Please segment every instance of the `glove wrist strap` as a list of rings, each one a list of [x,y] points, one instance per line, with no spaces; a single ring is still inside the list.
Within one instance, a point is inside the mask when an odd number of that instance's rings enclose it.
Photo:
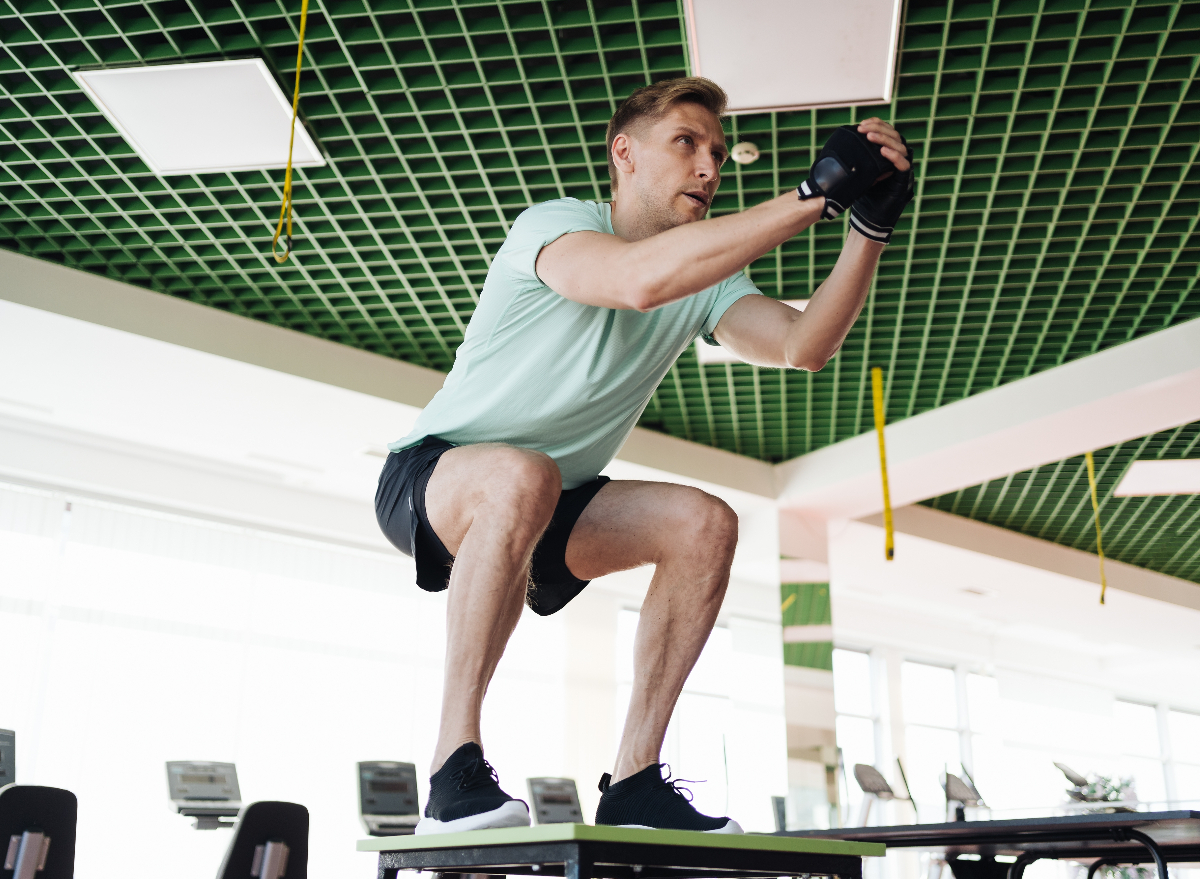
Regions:
[[[820,219],[835,219],[843,210],[841,206],[831,200],[828,195],[811,186],[807,179],[797,189],[798,198],[802,201],[817,197],[825,197],[825,205],[822,211]]]
[[[852,207],[850,214],[850,225],[867,239],[887,245],[890,241],[894,230],[894,226],[884,226],[867,220],[860,215],[857,209]]]

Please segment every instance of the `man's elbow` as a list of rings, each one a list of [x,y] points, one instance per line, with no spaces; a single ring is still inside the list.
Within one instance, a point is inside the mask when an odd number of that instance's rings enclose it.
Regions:
[[[789,368],[812,372],[818,372],[824,367],[836,352],[823,353],[817,351],[801,349],[787,352],[786,361]]]
[[[660,304],[657,290],[648,285],[639,285],[631,286],[626,298],[626,304],[629,309],[644,313],[654,310]]]

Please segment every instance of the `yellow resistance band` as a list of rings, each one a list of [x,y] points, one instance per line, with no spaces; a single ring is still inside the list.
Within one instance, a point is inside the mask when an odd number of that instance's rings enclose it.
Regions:
[[[1097,549],[1099,560],[1101,586],[1100,603],[1105,604],[1106,578],[1104,564],[1104,555],[1102,545],[1102,538],[1094,460],[1092,452],[1088,451],[1085,455],[1085,459],[1094,514],[1097,542]]]
[[[874,366],[871,371],[875,427],[878,438],[884,508],[885,544],[885,554],[888,561],[894,560],[894,529],[887,468],[885,440],[884,432],[885,424],[882,369]]]
[[[292,250],[293,239],[292,208],[292,163],[295,131],[297,116],[300,78],[303,54],[308,4],[309,0],[302,0],[296,68],[289,147],[279,221],[272,242],[272,254],[279,264],[286,262]],[[281,254],[277,253],[277,244],[284,229],[286,218],[286,250]]]

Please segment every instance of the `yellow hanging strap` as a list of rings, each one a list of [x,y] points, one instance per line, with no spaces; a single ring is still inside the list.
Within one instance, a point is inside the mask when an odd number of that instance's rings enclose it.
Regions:
[[[1101,584],[1100,603],[1105,604],[1106,578],[1104,564],[1104,555],[1102,545],[1102,536],[1094,461],[1092,452],[1088,451],[1085,455],[1085,459],[1090,489],[1091,498],[1094,514],[1097,542],[1097,551],[1099,559],[1100,577]]]
[[[295,79],[292,108],[292,114],[287,164],[279,219],[272,242],[272,254],[279,264],[286,262],[292,250],[293,239],[292,208],[292,161],[298,106],[300,75],[302,63],[308,5],[309,0],[302,0]],[[277,244],[284,230],[286,219],[286,250],[281,254],[277,252]]]
[[[894,560],[894,529],[888,477],[884,431],[885,423],[882,368],[873,367],[871,371],[875,427],[878,439],[884,508],[885,544],[885,554],[888,561]]]

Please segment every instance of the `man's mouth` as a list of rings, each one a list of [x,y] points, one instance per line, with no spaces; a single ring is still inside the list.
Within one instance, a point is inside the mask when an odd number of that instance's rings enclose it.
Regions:
[[[708,197],[706,193],[698,192],[685,192],[684,195],[699,206],[708,207],[709,203]]]

